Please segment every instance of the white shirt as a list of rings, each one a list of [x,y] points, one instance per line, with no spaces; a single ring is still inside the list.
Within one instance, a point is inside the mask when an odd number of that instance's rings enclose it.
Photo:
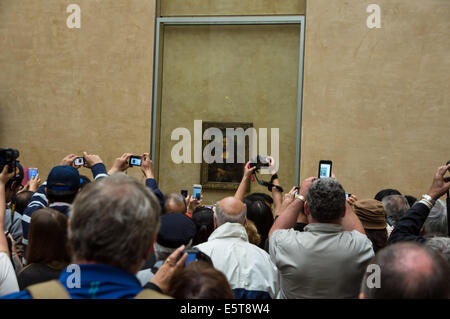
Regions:
[[[248,242],[248,237],[245,229],[243,225],[236,223],[226,223],[215,229],[206,242],[196,246],[197,248],[210,257],[215,268],[224,273],[233,290],[240,290],[246,291],[248,296],[251,296],[253,292],[261,292],[268,293],[271,298],[276,298],[279,291],[279,280],[277,268],[272,262],[268,253],[256,246]]]
[[[17,292],[19,292],[19,288],[15,272],[10,260],[8,256],[5,252],[0,252],[0,296],[2,296]]]

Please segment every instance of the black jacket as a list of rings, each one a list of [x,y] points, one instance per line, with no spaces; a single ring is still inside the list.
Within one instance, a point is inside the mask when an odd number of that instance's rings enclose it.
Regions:
[[[395,226],[388,240],[388,244],[392,244],[397,242],[408,241],[415,241],[421,243],[423,243],[427,240],[419,235],[420,230],[429,214],[430,210],[427,206],[419,202],[413,205],[398,222]]]

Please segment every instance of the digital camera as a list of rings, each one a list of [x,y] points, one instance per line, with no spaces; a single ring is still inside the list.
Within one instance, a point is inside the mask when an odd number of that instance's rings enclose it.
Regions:
[[[8,172],[10,173],[14,171],[17,165],[17,157],[18,159],[20,153],[17,149],[9,148],[0,148],[0,157],[4,159],[6,165],[8,165]],[[3,169],[3,167],[0,168]]]
[[[269,167],[270,165],[268,158],[257,154],[256,161],[253,158],[250,162],[250,168],[256,167],[256,171],[263,167]]]

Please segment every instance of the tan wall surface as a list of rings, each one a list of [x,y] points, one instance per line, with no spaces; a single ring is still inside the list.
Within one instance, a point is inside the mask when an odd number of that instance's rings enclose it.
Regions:
[[[161,16],[203,16],[252,15],[301,15],[305,13],[305,0],[220,0],[161,0],[160,11]]]
[[[348,191],[363,197],[371,197],[382,187],[396,187],[403,192],[417,196],[426,191],[435,168],[450,158],[448,145],[450,109],[449,102],[450,2],[446,0],[378,0],[382,13],[382,28],[370,30],[366,27],[366,6],[374,1],[311,0],[307,3],[305,74],[301,172],[302,178],[317,174],[318,159],[333,159],[336,173]],[[26,167],[37,166],[43,175],[67,153],[80,153],[83,149],[100,154],[109,167],[115,157],[128,150],[137,153],[148,151],[150,142],[151,104],[154,15],[154,0],[76,0],[82,9],[82,29],[70,31],[66,26],[68,0],[29,1],[25,0],[1,0],[0,5],[0,146],[12,146],[21,149],[21,159]],[[187,118],[183,123],[188,129],[194,124]],[[129,172],[135,176],[137,168]]]
[[[450,71],[450,1],[444,0],[425,1],[421,0],[380,0],[375,2],[381,7],[382,29],[368,29],[366,25],[368,1],[309,0],[307,4],[305,74],[301,172],[302,178],[317,174],[317,164],[320,159],[332,159],[337,176],[348,192],[355,193],[361,198],[373,197],[381,188],[397,188],[403,193],[418,196],[428,191],[435,169],[450,159],[449,137],[450,133],[449,77]]]
[[[15,0],[1,0],[0,8],[0,146],[17,147],[21,152],[20,160],[27,167],[38,167],[45,180],[51,166],[58,164],[65,155],[71,153],[80,154],[84,150],[101,155],[109,169],[115,158],[125,152],[140,153],[149,151],[150,137],[155,0],[105,0],[101,1],[83,0],[72,1],[56,0],[37,1]],[[81,29],[69,29],[66,25],[66,6],[74,2],[81,6]],[[128,170],[130,175],[141,176],[137,168]],[[83,168],[80,172],[91,176],[90,172]]]
[[[270,135],[270,128],[280,128],[280,178],[286,188],[294,183],[297,102],[299,41],[299,25],[284,25],[280,26],[167,26],[164,35],[164,51],[163,66],[160,162],[160,185],[163,190],[178,192],[182,189],[187,189],[192,193],[192,184],[200,182],[200,164],[176,164],[171,161],[171,149],[177,142],[170,139],[172,130],[179,127],[189,128],[193,139],[194,120],[221,122],[253,122],[254,128],[268,128]],[[208,205],[226,195],[233,195],[234,191],[205,191],[205,200]],[[264,192],[268,189],[254,184],[252,191]],[[270,152],[270,138],[267,148]]]

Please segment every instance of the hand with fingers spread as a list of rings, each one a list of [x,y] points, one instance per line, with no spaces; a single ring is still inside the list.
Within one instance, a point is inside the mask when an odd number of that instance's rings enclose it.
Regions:
[[[130,153],[125,153],[120,157],[115,159],[114,163],[111,169],[108,171],[108,175],[111,175],[118,172],[123,172],[129,168],[129,158],[134,155]]]
[[[36,174],[36,176],[31,177],[27,185],[29,185],[29,191],[36,192],[39,187],[41,183],[41,181],[39,177],[39,174]]]
[[[179,255],[181,255],[186,246],[182,245],[173,252],[165,261],[161,267],[154,276],[151,280],[152,283],[156,285],[165,293],[167,292],[171,278],[172,278],[176,271],[183,268],[189,254],[184,253],[178,261]]]
[[[427,194],[432,197],[433,201],[438,199],[447,192],[450,188],[450,177],[443,177],[445,176],[447,171],[450,171],[450,164],[446,165],[445,165],[438,168],[434,176],[432,184]]]
[[[97,155],[93,154],[87,154],[87,152],[83,152],[83,156],[85,160],[85,162],[84,166],[88,168],[92,168],[94,166],[99,163],[103,163],[102,159]]]

